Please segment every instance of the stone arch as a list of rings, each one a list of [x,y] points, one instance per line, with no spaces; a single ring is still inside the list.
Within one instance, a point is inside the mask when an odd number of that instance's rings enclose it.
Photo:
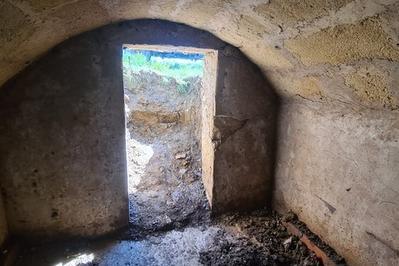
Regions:
[[[273,83],[279,94],[285,97],[294,97],[299,96],[306,99],[337,103],[344,101],[347,105],[396,109],[398,95],[390,86],[389,81],[385,87],[372,86],[365,91],[362,87],[368,81],[363,75],[363,67],[383,69],[377,73],[372,69],[378,79],[391,79],[394,66],[399,59],[398,42],[398,31],[394,24],[398,3],[391,1],[383,4],[376,0],[370,1],[359,1],[343,0],[324,3],[317,0],[310,0],[303,2],[279,1],[267,3],[256,1],[180,1],[176,0],[154,1],[105,1],[101,0],[55,1],[7,1],[1,2],[0,11],[3,19],[0,58],[0,84],[2,84],[49,49],[62,41],[78,34],[113,22],[141,18],[164,19],[182,23],[211,32],[221,39],[237,47],[252,60]],[[370,89],[376,91],[377,97],[369,97],[367,93]],[[339,76],[347,77],[344,81]],[[367,63],[363,60],[374,60]],[[345,69],[339,66],[350,66]]]

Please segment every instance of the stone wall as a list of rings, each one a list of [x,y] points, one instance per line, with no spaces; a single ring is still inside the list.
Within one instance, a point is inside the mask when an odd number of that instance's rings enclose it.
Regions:
[[[10,231],[15,234],[30,236],[35,235],[64,236],[92,236],[110,232],[127,224],[128,214],[122,74],[121,59],[123,44],[148,44],[186,46],[218,50],[218,80],[216,88],[216,121],[211,120],[216,126],[217,130],[211,138],[216,144],[215,160],[208,163],[215,165],[211,201],[215,210],[220,211],[237,208],[252,208],[265,203],[271,178],[273,157],[271,151],[274,134],[273,123],[275,96],[267,85],[260,71],[235,48],[230,46],[208,33],[185,26],[164,21],[153,21],[144,20],[116,24],[83,34],[62,44],[8,83],[0,91],[0,118],[3,122],[0,127],[1,180],[7,202],[6,207]]]
[[[365,110],[349,111],[346,105],[330,106],[304,102],[306,103],[286,103],[282,105],[279,123],[278,154],[275,180],[274,207],[280,211],[292,210],[316,233],[346,258],[350,265],[398,265],[399,261],[398,249],[399,245],[399,214],[398,210],[399,194],[399,116],[398,112]]]

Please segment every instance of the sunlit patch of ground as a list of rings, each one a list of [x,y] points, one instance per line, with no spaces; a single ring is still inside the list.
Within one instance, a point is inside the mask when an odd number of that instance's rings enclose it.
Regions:
[[[128,130],[126,130],[126,146],[128,166],[128,192],[129,194],[137,192],[137,188],[145,172],[147,165],[154,153],[153,149],[152,149],[151,145],[147,145],[138,141],[133,138]]]

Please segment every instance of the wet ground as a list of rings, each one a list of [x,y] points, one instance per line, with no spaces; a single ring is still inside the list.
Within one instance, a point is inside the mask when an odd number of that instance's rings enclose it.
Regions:
[[[131,230],[115,236],[97,240],[44,244],[40,246],[25,246],[19,254],[16,265],[44,265],[70,266],[75,265],[213,265],[321,265],[320,261],[297,238],[290,235],[282,224],[282,217],[276,214],[265,211],[256,211],[245,215],[233,214],[222,216],[211,221],[198,224],[190,224],[181,227],[158,231],[147,232]],[[344,261],[337,255],[331,254],[338,264],[344,265]]]

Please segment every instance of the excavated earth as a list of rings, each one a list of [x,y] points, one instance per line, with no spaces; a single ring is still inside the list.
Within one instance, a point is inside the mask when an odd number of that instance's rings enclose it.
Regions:
[[[208,205],[201,179],[201,165],[200,138],[201,118],[199,117],[201,77],[188,78],[184,84],[178,83],[175,79],[161,76],[153,72],[133,73],[125,73],[124,81],[125,87],[125,104],[127,127],[127,148],[130,219],[131,226],[139,230],[153,231],[185,224],[193,220],[197,221],[208,219]]]

